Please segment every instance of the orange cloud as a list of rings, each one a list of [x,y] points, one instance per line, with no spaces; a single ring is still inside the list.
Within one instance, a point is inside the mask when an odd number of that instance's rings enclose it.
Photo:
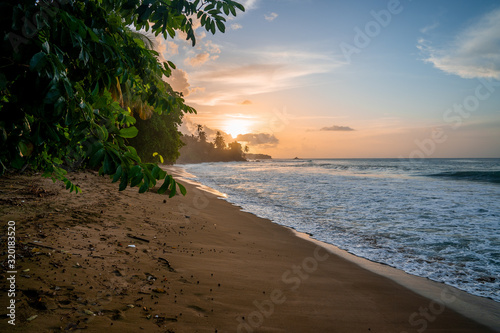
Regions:
[[[330,127],[324,127],[319,130],[321,131],[354,131],[354,129],[348,126],[340,126],[334,125]]]
[[[239,141],[248,143],[250,145],[256,146],[260,146],[266,148],[276,147],[279,143],[279,139],[274,136],[276,135],[272,134],[262,133],[249,133],[247,134],[241,134],[236,137],[236,140]]]
[[[203,64],[209,60],[210,56],[210,54],[206,52],[198,54],[194,57],[190,58],[185,58],[187,59],[183,62],[187,65],[193,66],[194,67],[199,66]]]
[[[172,87],[175,91],[181,92],[184,96],[188,96],[191,92],[189,88],[190,86],[189,82],[188,81],[188,74],[184,71],[180,69],[176,69],[172,71],[172,75],[166,80]]]

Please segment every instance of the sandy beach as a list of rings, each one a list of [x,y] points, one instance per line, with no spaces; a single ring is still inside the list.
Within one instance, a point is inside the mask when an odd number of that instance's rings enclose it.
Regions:
[[[297,235],[294,231],[244,212],[213,194],[198,189],[192,184],[186,184],[188,195],[171,198],[151,192],[139,194],[136,188],[118,192],[118,185],[94,172],[82,172],[69,175],[72,181],[80,186],[84,193],[76,195],[65,190],[62,183],[55,183],[38,175],[0,177],[0,210],[2,217],[1,250],[2,256],[0,332],[48,332],[71,331],[94,332],[419,332],[500,332],[499,303],[460,292],[453,288],[376,265]],[[9,324],[6,308],[9,304],[10,273],[7,265],[7,221],[15,221],[16,250],[15,275],[15,326]]]

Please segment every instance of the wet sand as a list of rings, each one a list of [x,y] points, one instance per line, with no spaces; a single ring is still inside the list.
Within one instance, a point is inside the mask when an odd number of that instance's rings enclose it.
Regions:
[[[350,256],[297,236],[294,231],[244,212],[211,194],[187,184],[188,196],[171,198],[151,192],[138,194],[136,188],[117,192],[118,185],[91,172],[71,174],[71,178],[84,192],[77,195],[68,193],[61,184],[35,176],[0,177],[0,212],[2,216],[1,261],[5,260],[7,221],[16,221],[16,326],[10,326],[6,316],[0,317],[0,332],[46,332],[69,331],[98,332],[414,332],[493,332],[492,326],[499,330],[498,303],[479,298],[464,299],[455,289],[409,277],[410,282],[399,281],[393,275],[404,277],[404,273],[371,272],[365,261],[355,263]],[[9,304],[7,274],[3,269],[0,282],[2,310]],[[482,324],[459,314],[455,309],[484,323]]]

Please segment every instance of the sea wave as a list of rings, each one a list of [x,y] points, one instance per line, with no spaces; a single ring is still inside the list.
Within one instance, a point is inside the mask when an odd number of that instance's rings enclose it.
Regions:
[[[479,296],[489,297],[500,303],[500,241],[498,231],[500,227],[500,208],[497,203],[500,192],[500,159],[476,159],[472,160],[426,159],[411,161],[396,159],[317,159],[313,160],[270,160],[259,163],[243,163],[186,165],[187,170],[198,177],[197,181],[227,194],[226,200],[256,215],[303,232],[313,234],[316,239],[335,245],[356,255],[401,269],[409,273],[442,282]]]
[[[446,178],[455,180],[476,181],[486,182],[493,183],[500,183],[500,171],[455,171],[451,172],[442,172],[428,175],[429,177],[433,177]]]

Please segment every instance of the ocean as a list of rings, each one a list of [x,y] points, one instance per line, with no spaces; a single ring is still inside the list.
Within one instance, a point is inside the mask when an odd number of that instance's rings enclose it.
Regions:
[[[309,160],[264,160],[259,162],[208,163],[181,165],[187,172],[193,175],[192,179],[227,195],[226,200],[258,216],[311,235],[315,239],[332,244],[355,255],[400,269],[408,273],[448,284],[470,293],[500,302],[500,159],[313,159]]]

